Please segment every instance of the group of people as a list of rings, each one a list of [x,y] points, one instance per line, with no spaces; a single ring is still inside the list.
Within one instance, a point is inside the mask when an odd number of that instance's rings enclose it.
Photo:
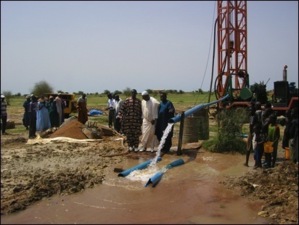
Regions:
[[[36,132],[41,132],[46,130],[50,128],[59,127],[64,121],[64,115],[63,111],[65,106],[65,101],[58,95],[54,98],[53,96],[49,96],[49,99],[43,96],[39,97],[39,98],[32,94],[27,96],[23,104],[24,111],[23,120],[23,124],[29,132],[29,138],[36,138]]]
[[[136,89],[131,89],[131,96],[124,100],[120,99],[117,94],[113,96],[110,92],[107,96],[108,98],[107,108],[105,109],[109,110],[108,119],[108,126],[111,127],[113,126],[116,131],[126,136],[128,145],[128,151],[144,151],[148,149],[152,152],[157,148],[162,138],[164,130],[167,128],[168,122],[175,114],[175,109],[171,101],[167,100],[167,92],[160,92],[160,101],[149,95],[147,91],[142,91],[142,100],[138,98]],[[171,149],[172,144],[173,128],[169,133],[161,150],[163,153],[167,153]]]
[[[125,135],[127,140],[129,151],[144,151],[148,149],[152,152],[159,144],[170,119],[174,117],[175,113],[175,109],[173,103],[167,99],[167,92],[160,92],[160,101],[149,95],[147,91],[142,91],[142,99],[137,98],[137,90],[131,89],[131,96],[124,100],[121,99],[118,94],[113,95],[109,92],[108,96],[107,110],[109,110],[108,122],[108,126],[113,128],[121,134]],[[267,103],[263,110],[260,102],[252,102],[250,112],[249,131],[246,158],[244,165],[248,166],[250,152],[253,151],[255,163],[254,168],[259,168],[264,167],[269,168],[275,166],[277,158],[278,145],[280,138],[280,130],[275,112],[271,109],[271,104]],[[59,127],[64,121],[64,112],[65,102],[58,93],[57,97],[50,96],[48,100],[44,95],[39,98],[34,95],[27,96],[23,104],[24,109],[23,124],[29,132],[29,138],[36,138],[36,132],[40,132],[55,127]],[[294,163],[298,163],[298,108],[297,106],[286,112],[285,123],[285,127],[282,140],[282,149],[289,148],[291,153],[291,159]],[[78,120],[84,124],[88,121],[87,102],[86,94],[84,94],[77,100]],[[5,96],[1,94],[1,124],[2,134],[6,135],[7,109],[7,104],[5,100]],[[169,151],[172,145],[173,126],[166,139],[161,151],[165,153]],[[264,162],[261,161],[264,156]]]
[[[25,100],[23,104],[24,110],[23,120],[23,124],[29,132],[29,138],[36,138],[36,132],[41,132],[46,130],[50,128],[56,128],[60,126],[64,121],[64,109],[66,106],[66,102],[59,93],[54,99],[54,96],[49,96],[49,98],[42,96],[39,98],[34,95],[28,95]],[[86,94],[82,94],[82,96],[78,99],[77,103],[78,117],[78,121],[84,124],[88,121],[87,107],[87,103]]]
[[[263,110],[260,102],[253,102],[251,106],[250,112],[249,131],[247,148],[245,166],[248,166],[249,157],[252,150],[254,151],[254,159],[255,161],[254,168],[270,168],[275,166],[277,158],[278,145],[280,138],[280,128],[277,122],[277,117],[275,113],[272,109],[270,103],[266,103]],[[294,107],[291,111],[289,118],[287,117],[286,125],[285,129],[282,143],[282,147],[284,148],[288,147],[293,144],[293,146],[297,143],[297,147],[294,147],[290,146],[292,154],[292,159],[295,163],[298,162],[298,118],[297,116],[298,112],[298,108]],[[264,162],[261,161],[264,156]]]

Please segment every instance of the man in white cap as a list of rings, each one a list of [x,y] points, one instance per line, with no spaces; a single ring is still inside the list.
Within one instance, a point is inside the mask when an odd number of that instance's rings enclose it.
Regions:
[[[6,131],[7,117],[7,104],[5,100],[5,96],[3,95],[1,95],[1,125],[2,133],[3,135],[7,135]]]
[[[141,144],[139,148],[139,151],[145,151],[148,147],[152,153],[153,152],[155,147],[158,146],[159,142],[155,134],[155,127],[158,116],[158,113],[159,101],[153,97],[150,97],[148,92],[143,90],[142,95],[142,119],[143,117],[142,126],[142,131]]]

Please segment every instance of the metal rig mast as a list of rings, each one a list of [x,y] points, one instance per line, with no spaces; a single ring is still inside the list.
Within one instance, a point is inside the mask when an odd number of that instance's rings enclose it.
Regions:
[[[247,70],[247,1],[217,1],[217,12],[218,14],[217,21],[218,57],[218,75],[215,81],[215,88],[216,98],[218,99],[230,93],[230,103],[241,106],[242,105],[249,105],[249,102],[244,101],[244,96],[248,97],[250,91],[248,91],[249,83],[249,78]],[[244,88],[248,89],[242,94]]]

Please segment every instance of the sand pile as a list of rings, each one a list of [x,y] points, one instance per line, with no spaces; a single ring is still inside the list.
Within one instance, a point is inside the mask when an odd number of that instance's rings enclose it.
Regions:
[[[77,139],[85,139],[89,138],[82,132],[82,129],[86,127],[85,125],[81,123],[75,118],[70,118],[61,125],[58,130],[57,129],[54,133],[50,134],[49,138],[62,137],[67,137]]]
[[[88,123],[84,124],[80,123],[77,119],[77,117],[71,117],[62,124],[53,134],[52,131],[43,136],[44,137],[50,138],[61,137],[66,137],[76,139],[100,139],[104,137],[102,136],[115,136],[115,135],[119,136],[121,135],[114,130],[108,127],[102,125],[98,125],[94,123]]]

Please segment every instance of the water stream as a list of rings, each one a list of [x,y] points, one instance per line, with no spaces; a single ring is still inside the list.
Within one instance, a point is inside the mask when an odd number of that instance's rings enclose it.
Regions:
[[[148,167],[144,169],[140,169],[132,171],[129,175],[126,176],[127,179],[134,181],[140,181],[145,182],[149,180],[153,175],[159,171],[163,173],[165,173],[167,170],[166,166],[161,169],[157,166],[158,158],[159,158],[161,154],[161,150],[163,147],[165,143],[166,139],[174,124],[173,123],[169,123],[165,130],[164,129],[163,135],[160,142],[157,150],[156,155],[151,162]]]
[[[161,154],[161,150],[163,147],[165,143],[165,141],[174,124],[175,123],[168,123],[168,125],[165,130],[164,129],[163,135],[159,144],[156,154],[155,158],[153,160],[150,165],[151,166],[155,165],[157,161]]]
[[[158,158],[159,158],[161,154],[161,150],[163,147],[165,143],[165,141],[174,124],[173,123],[169,123],[165,130],[164,129],[163,135],[160,142],[157,150],[156,155],[151,162],[147,168],[143,169],[136,170],[132,171],[129,175],[126,176],[126,178],[134,181],[140,181],[144,182],[148,181],[151,177],[159,171],[160,172],[165,173],[167,170],[166,166],[159,170],[158,165],[157,167]]]

